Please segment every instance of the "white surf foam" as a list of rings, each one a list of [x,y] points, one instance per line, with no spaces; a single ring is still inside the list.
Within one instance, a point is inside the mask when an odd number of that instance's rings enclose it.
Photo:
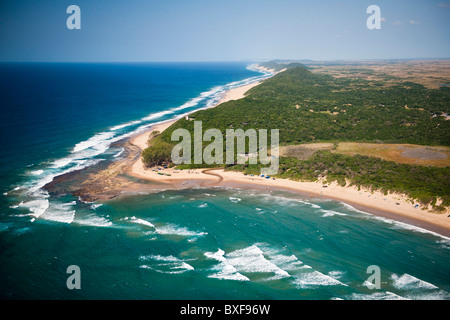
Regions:
[[[293,271],[312,267],[306,265],[301,261],[294,255],[287,255],[283,253],[283,249],[279,250],[280,249],[273,248],[268,245],[264,243],[255,243],[261,249],[263,253],[267,258],[272,263],[283,270],[288,271]]]
[[[220,261],[220,263],[211,270],[217,270],[218,272],[210,276],[216,278],[234,280],[247,281],[251,280],[246,276],[242,275],[242,273],[247,273],[251,274],[258,273],[273,273],[273,276],[264,279],[265,281],[290,277],[289,273],[279,267],[265,258],[262,251],[255,245],[242,249],[236,250],[225,255],[224,251],[220,249],[215,253],[205,253],[206,256]]]
[[[73,222],[76,212],[76,210],[71,210],[63,209],[62,206],[51,206],[40,218],[47,220],[69,224]]]
[[[243,200],[241,198],[233,197],[229,197],[229,200],[234,203],[238,203],[239,202]]]
[[[450,238],[437,233],[420,227],[409,224],[402,222],[386,218],[377,216],[371,214],[367,214],[373,219],[378,220],[386,223],[391,225],[391,228],[395,230],[402,229],[421,233],[430,234],[437,237],[445,239],[450,240]]]
[[[246,281],[250,281],[250,279],[243,275],[238,272],[235,267],[228,263],[227,260],[224,256],[225,252],[221,249],[214,253],[207,252],[203,254],[210,259],[214,259],[220,262],[216,265],[210,270],[218,272],[207,276],[210,278],[215,278],[225,280]]]
[[[20,204],[10,206],[11,209],[15,209],[21,207],[23,205],[23,201],[19,203]]]
[[[47,220],[71,224],[73,221],[77,210],[73,210],[73,206],[76,205],[76,201],[70,201],[72,202],[64,203],[50,202],[49,206],[45,212],[39,217],[46,220]]]
[[[331,271],[327,275],[315,270],[310,266],[306,265],[294,255],[285,254],[283,249],[276,249],[264,243],[256,243],[254,245],[227,253],[221,249],[216,252],[208,252],[204,254],[207,257],[221,262],[210,269],[217,272],[208,277],[233,280],[250,281],[254,276],[256,280],[263,281],[268,281],[289,278],[292,284],[299,288],[311,288],[319,286],[330,286],[335,285],[348,286],[337,279],[343,276],[344,272],[340,271]]]
[[[58,159],[52,162],[51,161],[52,168],[61,168],[65,167],[69,164],[74,161],[74,159],[70,157],[65,157],[67,158]]]
[[[154,263],[151,265],[143,265],[139,267],[143,268],[152,269],[156,271],[161,273],[176,274],[185,273],[183,272],[194,270],[194,267],[187,263],[183,260],[178,258],[171,255],[170,256],[152,255],[142,256],[141,255],[140,259],[145,261],[152,260]]]
[[[166,115],[172,114],[174,113],[173,109],[171,110],[167,110],[154,113],[147,116],[141,119],[144,121],[151,121],[157,119]]]
[[[283,248],[280,249],[272,247],[264,243],[257,243],[256,245],[262,250],[267,259],[285,272],[289,271],[289,274],[292,280],[292,284],[299,288],[311,288],[319,286],[328,286],[337,285],[348,286],[337,279],[343,276],[344,272],[335,270],[336,271],[330,271],[327,275],[315,270],[310,266],[305,264],[294,255],[283,253],[287,250]]]
[[[120,150],[112,157],[117,158],[123,154],[125,150],[124,148],[120,148]]]
[[[31,212],[31,215],[35,217],[36,218],[40,217],[48,208],[49,207],[49,203],[48,199],[40,199],[38,200],[34,200],[27,202],[23,203],[21,206],[28,208]]]
[[[129,220],[130,222],[142,225],[153,228],[155,228],[155,227],[152,223],[148,221],[143,219],[137,218],[134,216],[128,219],[128,217],[123,219],[125,220]]]
[[[262,199],[270,203],[273,203],[274,201],[281,206],[296,206],[299,204],[308,206],[316,209],[320,209],[322,208],[320,205],[304,200],[296,198],[291,198],[277,195],[256,193],[254,196],[261,200]],[[321,200],[322,202],[326,200]]]
[[[396,274],[392,274],[391,279],[394,287],[404,292],[403,295],[409,299],[416,300],[446,300],[450,299],[450,295],[449,293],[426,281],[420,279],[408,274],[403,274],[401,277]]]
[[[334,270],[336,271],[332,271],[328,272],[328,275],[331,277],[335,279],[339,279],[346,273],[342,271]]]
[[[392,282],[393,280],[393,284],[397,289],[406,290],[414,290],[423,289],[430,290],[439,289],[439,288],[432,284],[417,278],[408,274],[404,274],[400,277],[396,274],[392,274],[391,277]]]
[[[439,240],[435,242],[441,246],[439,247],[445,249],[450,250],[450,239],[441,239],[443,240]]]
[[[95,210],[103,205],[104,204],[97,204],[95,203],[93,204],[89,207],[93,210]]]
[[[342,203],[344,202],[340,203],[346,208],[350,210],[358,213],[368,214],[370,214],[364,211],[362,211],[358,209],[357,209],[350,205],[346,203]]]
[[[290,277],[289,273],[282,269],[278,267],[274,264],[265,258],[262,251],[256,245],[252,245],[252,246],[242,249],[234,251],[226,255],[228,262],[232,265],[241,273],[274,273],[275,277],[279,278]]]
[[[392,222],[389,222],[394,226],[391,228],[396,229],[404,229],[409,230],[415,232],[430,234],[434,236],[442,238],[448,240],[450,240],[450,238],[442,235],[438,233],[425,229],[420,227],[405,223],[397,221],[392,220]]]
[[[155,232],[162,235],[172,235],[188,237],[200,237],[208,234],[206,233],[208,232],[198,232],[192,231],[184,227],[181,227],[177,225],[172,224],[168,224],[160,227],[155,227]]]
[[[110,130],[111,131],[116,131],[130,126],[135,125],[142,123],[142,120],[134,120],[136,121],[131,121],[126,123],[111,127]]]
[[[223,92],[234,87],[247,84],[264,79],[273,74],[256,69],[256,65],[250,65],[247,69],[258,72],[262,75],[256,76],[222,86],[216,86],[202,93],[196,97],[175,108],[161,111],[150,114],[140,119],[127,122],[111,127],[107,131],[96,133],[91,137],[83,141],[76,143],[72,149],[70,154],[65,157],[47,163],[47,167],[29,172],[33,179],[23,186],[16,187],[14,191],[24,188],[27,192],[27,197],[31,196],[32,201],[23,200],[26,202],[21,206],[29,207],[33,216],[38,217],[42,215],[48,208],[48,202],[45,196],[39,197],[43,187],[47,184],[53,181],[55,177],[74,171],[83,169],[96,164],[104,159],[95,159],[100,155],[105,153],[110,148],[111,144],[144,130],[154,125],[164,122],[166,120],[154,121],[172,114],[174,119],[185,116],[181,114],[175,115],[181,110],[190,108],[194,108],[204,101],[205,109],[218,102]],[[196,236],[203,235],[206,233],[194,233],[186,229],[166,227],[159,230],[161,234],[177,234],[191,236],[194,234]],[[111,222],[102,220],[101,218],[93,218],[85,221],[80,220],[76,223],[85,223],[100,226],[109,226]],[[133,131],[121,134],[121,129],[137,125],[143,124]],[[54,213],[49,213],[48,217],[55,217]],[[118,157],[123,151],[122,150],[114,156]],[[147,124],[144,122],[153,122]]]
[[[355,300],[408,300],[408,299],[391,292],[387,291],[385,292],[377,292],[370,294],[361,294],[353,293],[350,297],[350,299]]]
[[[39,180],[32,181],[28,189],[28,193],[36,196],[36,193],[39,193],[44,186],[49,183],[52,182],[55,177],[88,167],[96,164],[104,160],[102,159],[78,160],[74,160],[72,159],[68,162],[64,158],[64,162],[71,163],[73,162],[76,165],[61,171],[49,169],[48,171],[44,171],[45,174],[41,174],[42,178],[38,179]]]
[[[80,142],[76,144],[72,151],[72,153],[76,153],[86,149],[91,148],[103,149],[106,141],[114,137],[115,133],[113,132],[101,132],[84,141]]]
[[[347,216],[347,214],[339,212],[332,210],[321,209],[320,211],[324,213],[322,216],[323,217],[331,217],[336,215],[341,216]]]
[[[245,281],[249,281],[251,280],[247,277],[241,274],[231,265],[225,263],[221,263],[217,265],[211,270],[215,270],[219,271],[213,274],[207,276],[210,278],[215,278],[225,280]]]
[[[167,256],[155,255],[147,255],[145,256],[140,256],[139,259],[144,260],[152,260],[159,261],[174,262],[178,262],[179,260],[179,259],[171,255]]]
[[[392,229],[403,229],[415,232],[424,233],[430,234],[437,237],[450,241],[450,238],[442,235],[433,231],[432,231],[416,226],[402,222],[383,217],[379,216],[366,212],[356,209],[349,205],[343,203],[344,206],[356,212],[362,213],[361,217],[380,221],[386,223],[390,225]]]
[[[293,284],[300,288],[309,288],[319,286],[330,286],[339,285],[348,286],[344,284],[330,275],[326,275],[318,271],[314,270],[314,271],[302,273],[296,275]]]
[[[74,223],[87,226],[100,227],[110,227],[113,225],[112,222],[103,217],[92,214],[88,215],[81,218],[74,219],[73,223]]]
[[[30,175],[38,176],[42,174],[43,172],[44,174],[44,170],[34,170],[36,171],[32,171],[31,170]]]

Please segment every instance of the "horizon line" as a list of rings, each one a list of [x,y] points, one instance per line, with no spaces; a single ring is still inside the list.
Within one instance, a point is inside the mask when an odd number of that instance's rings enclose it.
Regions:
[[[35,61],[31,60],[15,61],[0,61],[0,63],[99,63],[127,63],[131,64],[134,63],[138,64],[153,63],[219,63],[242,62],[251,62],[255,63],[262,62],[293,62],[297,61],[312,62],[352,62],[359,61],[357,62],[374,61],[403,61],[426,60],[450,60],[450,56],[446,57],[426,57],[404,58],[369,58],[347,59],[319,59],[299,58],[293,59],[283,58],[261,59],[252,59],[230,60],[157,60],[135,61],[86,61],[82,60],[78,61],[61,61],[39,60]]]

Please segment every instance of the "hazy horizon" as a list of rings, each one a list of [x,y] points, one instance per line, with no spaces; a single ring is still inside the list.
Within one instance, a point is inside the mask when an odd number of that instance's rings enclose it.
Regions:
[[[180,60],[166,61],[162,60],[146,61],[30,61],[0,61],[0,63],[56,63],[54,64],[63,63],[72,63],[99,64],[103,63],[108,64],[153,64],[151,63],[159,64],[193,63],[251,63],[280,62],[295,62],[328,63],[338,62],[346,63],[359,62],[363,63],[367,62],[388,61],[413,61],[450,60],[450,57],[420,57],[418,58],[391,58],[369,59],[332,59],[324,60],[304,59],[298,58],[300,59],[256,59],[234,60],[195,60],[187,61]]]
[[[350,0],[346,1],[328,0],[311,2],[298,0],[279,0],[216,1],[194,0],[190,1],[170,0],[164,2],[131,0],[126,2],[101,0],[95,1],[80,0],[62,1],[4,0],[0,5],[0,61],[5,62],[197,62],[294,60],[332,61],[450,59],[450,42],[448,36],[450,29],[450,0],[432,0],[366,1]],[[381,11],[381,29],[370,30],[365,23],[371,14],[366,12],[369,5],[378,5]],[[69,29],[66,23],[71,14],[66,12],[70,5],[77,5],[80,9],[80,29]]]

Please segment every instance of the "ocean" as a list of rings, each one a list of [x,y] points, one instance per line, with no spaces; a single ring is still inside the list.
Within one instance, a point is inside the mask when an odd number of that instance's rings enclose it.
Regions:
[[[51,195],[42,188],[56,177],[120,158],[123,150],[118,142],[159,122],[179,117],[192,111],[213,106],[228,89],[270,77],[271,73],[259,71],[245,63],[171,63],[121,64],[12,63],[0,65],[0,96],[2,116],[0,120],[0,298],[5,299],[249,299],[258,300],[325,299],[450,299],[450,239],[429,231],[369,214],[336,201],[306,197],[286,192],[269,192],[229,188],[198,188],[183,190],[168,190],[123,196],[101,203],[87,203],[70,194]],[[79,289],[68,289],[68,266],[79,266]],[[372,273],[374,265],[379,272]]]

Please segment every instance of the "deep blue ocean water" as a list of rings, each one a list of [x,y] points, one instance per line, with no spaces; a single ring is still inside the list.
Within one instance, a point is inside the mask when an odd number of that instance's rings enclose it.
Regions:
[[[268,77],[243,63],[101,64],[0,64],[0,95],[1,109],[0,132],[0,297],[6,299],[339,299],[450,299],[450,239],[425,230],[371,215],[335,201],[307,198],[289,193],[217,188],[166,191],[122,197],[103,203],[85,203],[70,195],[51,196],[41,188],[56,176],[121,156],[122,149],[112,144],[152,125],[197,109],[212,106],[226,89]],[[66,268],[75,264],[81,269],[81,290],[68,290]],[[380,288],[369,289],[367,268],[374,265],[379,267],[381,278]]]

